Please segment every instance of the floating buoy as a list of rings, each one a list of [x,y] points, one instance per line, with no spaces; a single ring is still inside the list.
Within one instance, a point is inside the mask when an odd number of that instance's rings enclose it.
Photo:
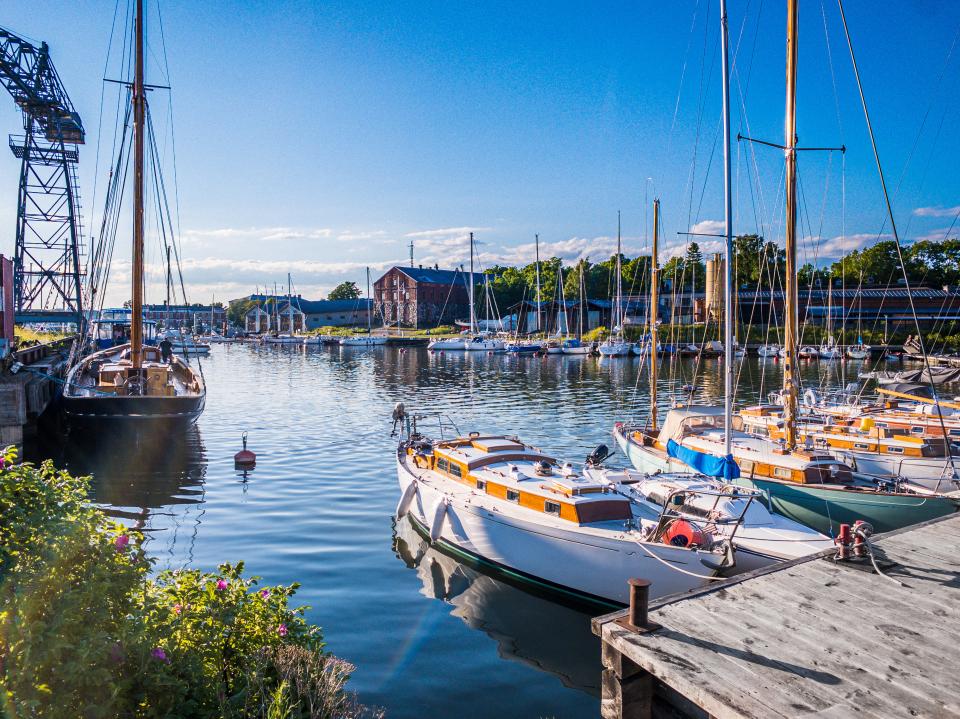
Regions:
[[[664,543],[679,547],[688,547],[692,545],[704,546],[704,535],[696,526],[685,520],[675,520],[668,528],[663,537]]]
[[[243,432],[242,439],[243,449],[234,455],[235,466],[238,468],[251,468],[255,466],[256,462],[256,457],[255,453],[247,449],[247,432]]]

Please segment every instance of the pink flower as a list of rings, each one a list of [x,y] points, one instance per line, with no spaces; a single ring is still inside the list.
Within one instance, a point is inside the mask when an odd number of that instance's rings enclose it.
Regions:
[[[265,599],[269,597],[270,593],[269,589],[263,589],[259,593],[261,597]]]
[[[215,586],[217,591],[222,591],[226,590],[228,586],[228,582],[224,579],[220,579],[216,582]]]
[[[152,650],[151,655],[153,658],[163,662],[170,662],[164,650],[159,647],[157,647]]]
[[[181,613],[182,609],[182,604],[178,603],[173,606],[173,612],[178,615]]]
[[[286,636],[288,632],[287,626],[282,623],[278,626],[277,630],[278,634],[282,637]]]
[[[122,534],[117,536],[114,542],[115,548],[118,552],[122,552],[126,550],[130,540],[129,536],[125,534]]]
[[[6,461],[5,457],[1,456],[0,457],[0,470],[4,470],[6,467]]]

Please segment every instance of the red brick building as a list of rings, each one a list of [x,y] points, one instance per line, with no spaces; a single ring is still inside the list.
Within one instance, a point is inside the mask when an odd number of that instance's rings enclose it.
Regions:
[[[401,325],[421,328],[453,323],[456,319],[466,319],[469,315],[469,273],[425,267],[394,266],[374,283],[373,299],[376,313],[382,317],[385,325]],[[479,281],[483,276],[477,272],[474,281]]]

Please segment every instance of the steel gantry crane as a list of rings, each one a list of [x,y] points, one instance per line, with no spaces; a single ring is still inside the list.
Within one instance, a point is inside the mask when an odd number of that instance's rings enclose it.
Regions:
[[[81,224],[76,172],[79,155],[78,145],[84,143],[85,133],[79,114],[75,111],[50,59],[48,45],[44,42],[38,47],[0,27],[0,82],[10,93],[23,114],[24,134],[10,136],[9,145],[14,155],[21,161],[14,266],[14,288],[17,322],[82,322]]]

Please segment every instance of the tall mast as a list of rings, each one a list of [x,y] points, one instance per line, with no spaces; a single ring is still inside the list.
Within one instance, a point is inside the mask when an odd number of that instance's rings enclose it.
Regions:
[[[143,333],[142,328],[143,294],[144,232],[144,157],[145,107],[144,84],[143,23],[143,0],[137,0],[135,24],[135,76],[132,101],[134,118],[134,193],[132,299],[131,312],[131,360],[133,368],[138,369],[142,366]]]
[[[657,429],[658,422],[657,399],[657,331],[658,309],[658,236],[659,213],[660,205],[659,199],[655,199],[653,208],[653,229],[651,273],[650,324],[650,385],[651,407],[651,423],[653,431]]]
[[[725,400],[724,407],[725,429],[724,433],[725,445],[725,455],[729,456],[732,452],[732,420],[734,397],[734,368],[733,327],[734,323],[733,304],[733,266],[734,254],[732,222],[731,171],[730,144],[729,72],[728,24],[726,0],[720,0],[720,12],[723,67],[722,71],[724,150],[724,190],[726,258],[724,270],[724,370]]]
[[[471,231],[469,236],[470,252],[470,268],[469,291],[470,317],[470,330],[472,334],[477,332],[476,325],[474,276],[474,239],[473,234]]]
[[[798,0],[787,0],[786,104],[785,109],[785,215],[786,290],[785,305],[785,359],[783,371],[784,406],[784,427],[787,450],[793,450],[796,446],[796,420],[798,392],[797,379],[795,375],[797,360],[798,316],[798,298],[796,268],[796,93],[798,26]]]
[[[585,290],[584,275],[583,273],[585,260],[581,259],[580,264],[579,292],[580,298],[580,307],[578,339],[582,339],[583,331],[583,317],[585,298]]]
[[[618,336],[622,337],[623,329],[622,292],[621,249],[621,214],[618,209],[618,229],[616,259],[616,293],[615,298],[616,308],[615,310],[616,314],[615,318],[617,321],[615,326],[619,327]]]
[[[541,329],[540,289],[540,271],[539,248],[539,235],[535,233],[535,264],[536,286],[536,292],[535,297],[536,303],[536,329],[538,333]]]
[[[293,312],[292,307],[292,287],[291,274],[288,273],[288,327],[291,337],[294,333]]]
[[[366,267],[367,296],[367,309],[368,331],[368,335],[372,334],[372,319],[371,314],[370,291],[370,274],[369,267]]]

